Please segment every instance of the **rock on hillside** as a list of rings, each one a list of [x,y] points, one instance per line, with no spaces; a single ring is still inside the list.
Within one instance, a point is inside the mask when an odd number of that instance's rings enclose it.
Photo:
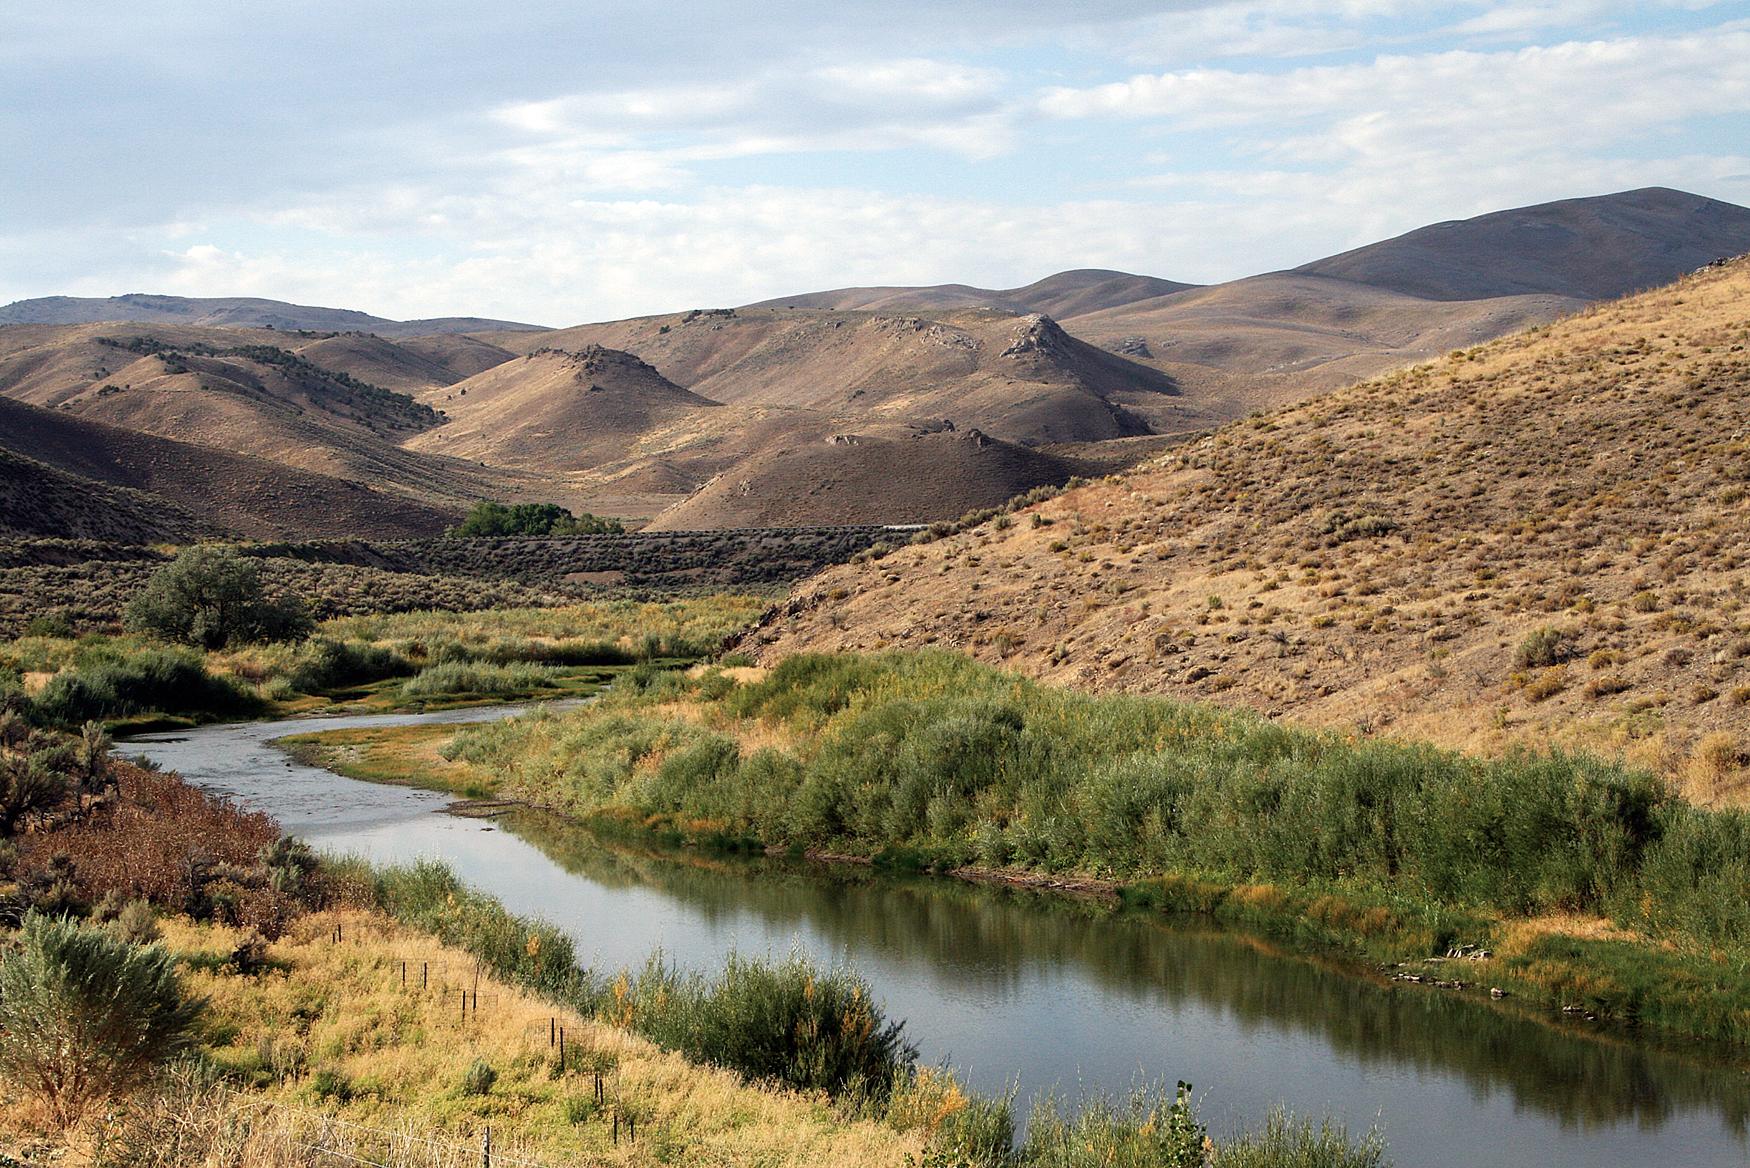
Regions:
[[[1745,802],[1750,790],[1750,265],[1750,257],[1688,276],[1674,285],[1217,430],[1138,468],[1028,508],[1001,530],[994,524],[828,572],[799,587],[785,610],[749,639],[765,660],[802,650],[944,645],[1069,685],[1241,703],[1296,720],[1416,737],[1479,750],[1553,741],[1626,754],[1679,778],[1698,799]]]

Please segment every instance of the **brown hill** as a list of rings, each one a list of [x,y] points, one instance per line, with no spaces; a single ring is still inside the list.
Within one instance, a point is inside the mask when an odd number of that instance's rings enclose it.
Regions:
[[[769,299],[746,307],[753,308],[801,308],[882,312],[936,312],[967,308],[988,308],[1019,315],[1040,314],[1061,318],[1181,291],[1193,286],[1154,277],[1101,269],[1080,269],[1058,273],[1025,286],[1009,289],[989,289],[960,284],[919,286],[855,287]]]
[[[1267,275],[1192,290],[1071,318],[1064,327],[1083,339],[1164,371],[1178,384],[1188,409],[1176,428],[1196,428],[1306,396],[1541,323],[1582,306],[1583,301],[1547,294],[1458,301],[1433,301],[1317,275],[1293,272]]]
[[[388,537],[433,535],[458,517],[459,509],[441,509],[340,479],[298,471],[276,463],[154,436],[0,398],[0,449],[11,453],[9,480],[20,493],[33,481],[46,495],[12,517],[8,525],[32,534],[122,540],[173,538],[223,531],[255,538]],[[81,492],[118,511],[113,530],[98,530],[106,520],[81,519],[67,530],[55,526],[56,517],[87,510],[78,500]],[[116,502],[118,488],[127,505]]]
[[[203,521],[162,497],[81,478],[0,446],[0,538],[43,538],[74,539],[126,543],[180,542],[220,533],[221,529]]]
[[[1565,200],[1428,226],[1401,236],[1302,266],[1296,272],[1347,280],[1431,300],[1470,300],[1536,293],[1597,301],[1660,285],[1713,260],[1750,251],[1750,209],[1667,188],[1647,188],[1603,196]]]
[[[1069,337],[1046,317],[963,309],[932,319],[871,313],[774,309],[722,309],[574,327],[541,337],[544,344],[567,347],[593,343],[637,353],[673,382],[719,402],[793,409],[801,406],[828,415],[911,423],[944,418],[1013,442],[1083,441],[1147,433],[1151,417],[1177,409],[1172,381],[1163,374]]]
[[[909,434],[897,437],[848,433],[768,450],[734,466],[695,494],[657,517],[649,530],[822,526],[847,523],[917,523],[956,518],[971,510],[992,507],[1034,487],[1065,482],[1077,469],[1063,459],[990,438],[976,430]]]
[[[355,379],[393,391],[413,395],[437,387],[448,386],[512,358],[511,352],[467,336],[444,336],[390,341],[375,334],[351,332],[324,336],[292,345],[289,350],[321,368],[347,374]]]
[[[282,346],[290,341],[369,347],[388,344],[360,338],[300,339],[260,330],[193,329],[178,326],[24,325],[0,328],[0,395],[144,433],[281,463],[299,470],[359,481],[444,506],[508,491],[503,479],[477,467],[404,451],[401,440],[442,423],[442,415],[410,396],[368,382]],[[407,351],[398,358],[404,368],[436,368],[433,358]]]
[[[623,458],[653,431],[680,423],[694,414],[717,408],[719,404],[674,385],[649,365],[629,353],[589,345],[575,352],[549,347],[500,364],[452,386],[427,392],[424,400],[443,409],[449,422],[411,440],[409,448],[515,467],[551,470],[588,470]]]
[[[800,650],[943,644],[1070,684],[1244,703],[1297,720],[1396,733],[1479,749],[1555,741],[1620,752],[1679,777],[1697,798],[1744,801],[1750,774],[1750,591],[1750,258],[1661,289],[1243,422],[1186,443],[1168,455],[990,525],[817,576],[756,639],[765,659]]]
[[[128,322],[288,330],[371,331],[388,337],[490,331],[540,331],[543,326],[474,317],[451,317],[397,322],[358,311],[297,305],[274,300],[239,297],[201,298],[136,293],[112,297],[80,297],[54,296],[18,301],[0,307],[0,325],[25,324],[84,324],[110,322]]]

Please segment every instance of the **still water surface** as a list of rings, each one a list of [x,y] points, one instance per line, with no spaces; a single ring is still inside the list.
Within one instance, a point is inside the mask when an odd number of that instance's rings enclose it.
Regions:
[[[1043,894],[772,863],[687,863],[608,846],[552,817],[523,812],[486,822],[442,814],[448,796],[358,782],[290,761],[270,744],[274,737],[320,729],[491,720],[508,709],[223,725],[135,739],[123,746],[275,818],[319,847],[393,862],[433,856],[517,913],[541,916],[571,933],[584,960],[606,970],[640,963],[656,948],[683,966],[711,969],[731,950],[782,955],[795,947],[865,974],[929,1062],[950,1061],[981,1089],[996,1092],[1018,1077],[1023,1097],[1052,1087],[1071,1097],[1094,1087],[1122,1091],[1141,1081],[1190,1080],[1216,1135],[1255,1123],[1278,1101],[1307,1115],[1336,1114],[1356,1129],[1379,1125],[1400,1168],[1750,1165],[1750,1073],[1711,1057],[1548,1024],[1457,995],[1385,983],[1276,951],[1243,936]]]

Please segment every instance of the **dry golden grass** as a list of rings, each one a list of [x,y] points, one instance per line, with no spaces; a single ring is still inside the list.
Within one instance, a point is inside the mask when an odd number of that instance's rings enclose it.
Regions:
[[[220,970],[190,972],[190,989],[210,997],[211,1057],[257,1083],[237,1106],[265,1105],[275,1124],[293,1129],[335,1122],[447,1141],[477,1150],[487,1124],[499,1149],[547,1163],[833,1165],[900,1165],[922,1142],[874,1122],[847,1120],[823,1099],[748,1087],[731,1073],[694,1066],[630,1033],[553,1007],[475,971],[474,959],[370,912],[344,911],[307,916],[268,951],[273,967],[253,977]],[[200,965],[213,966],[239,939],[227,931],[183,922],[166,923],[166,941]],[[474,1060],[485,1060],[498,1074],[487,1094],[467,1094],[462,1074]],[[568,1073],[558,1075],[549,1021],[566,1029]],[[637,1139],[613,1143],[613,1111],[637,1122]],[[594,1067],[604,1070],[605,1108],[594,1105]],[[478,992],[478,1008],[463,1016],[459,1003],[462,991]],[[430,969],[428,989],[418,988],[422,963]],[[400,983],[405,961],[410,985]]]
[[[793,651],[944,646],[1081,689],[1161,692],[1244,704],[1294,720],[1413,737],[1482,752],[1550,742],[1602,751],[1654,767],[1704,802],[1745,802],[1750,748],[1750,268],[1743,260],[1552,324],[1226,427],[1131,472],[1086,485],[994,524],[823,573],[797,588],[782,618],[749,640],[766,663]],[[1561,634],[1557,659],[1519,665],[1520,645],[1543,627]]]

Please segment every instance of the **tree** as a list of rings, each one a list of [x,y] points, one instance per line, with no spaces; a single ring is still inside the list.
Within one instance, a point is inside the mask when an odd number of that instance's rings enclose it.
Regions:
[[[184,549],[174,561],[151,577],[143,591],[128,604],[124,620],[129,629],[212,650],[238,642],[295,640],[307,636],[313,625],[302,603],[294,598],[270,599],[265,592],[257,565],[228,547],[196,546]]]
[[[494,502],[482,502],[475,505],[460,524],[450,529],[447,534],[457,537],[534,537],[624,533],[624,526],[620,521],[586,513],[576,517],[568,510],[553,504],[539,503],[502,504]]]
[[[184,994],[177,980],[175,957],[158,945],[141,948],[100,928],[32,913],[25,918],[18,948],[0,962],[0,1073],[42,1101],[57,1124],[70,1125],[97,1099],[124,1095],[145,1083],[162,1064],[188,1047],[203,1003]]]

